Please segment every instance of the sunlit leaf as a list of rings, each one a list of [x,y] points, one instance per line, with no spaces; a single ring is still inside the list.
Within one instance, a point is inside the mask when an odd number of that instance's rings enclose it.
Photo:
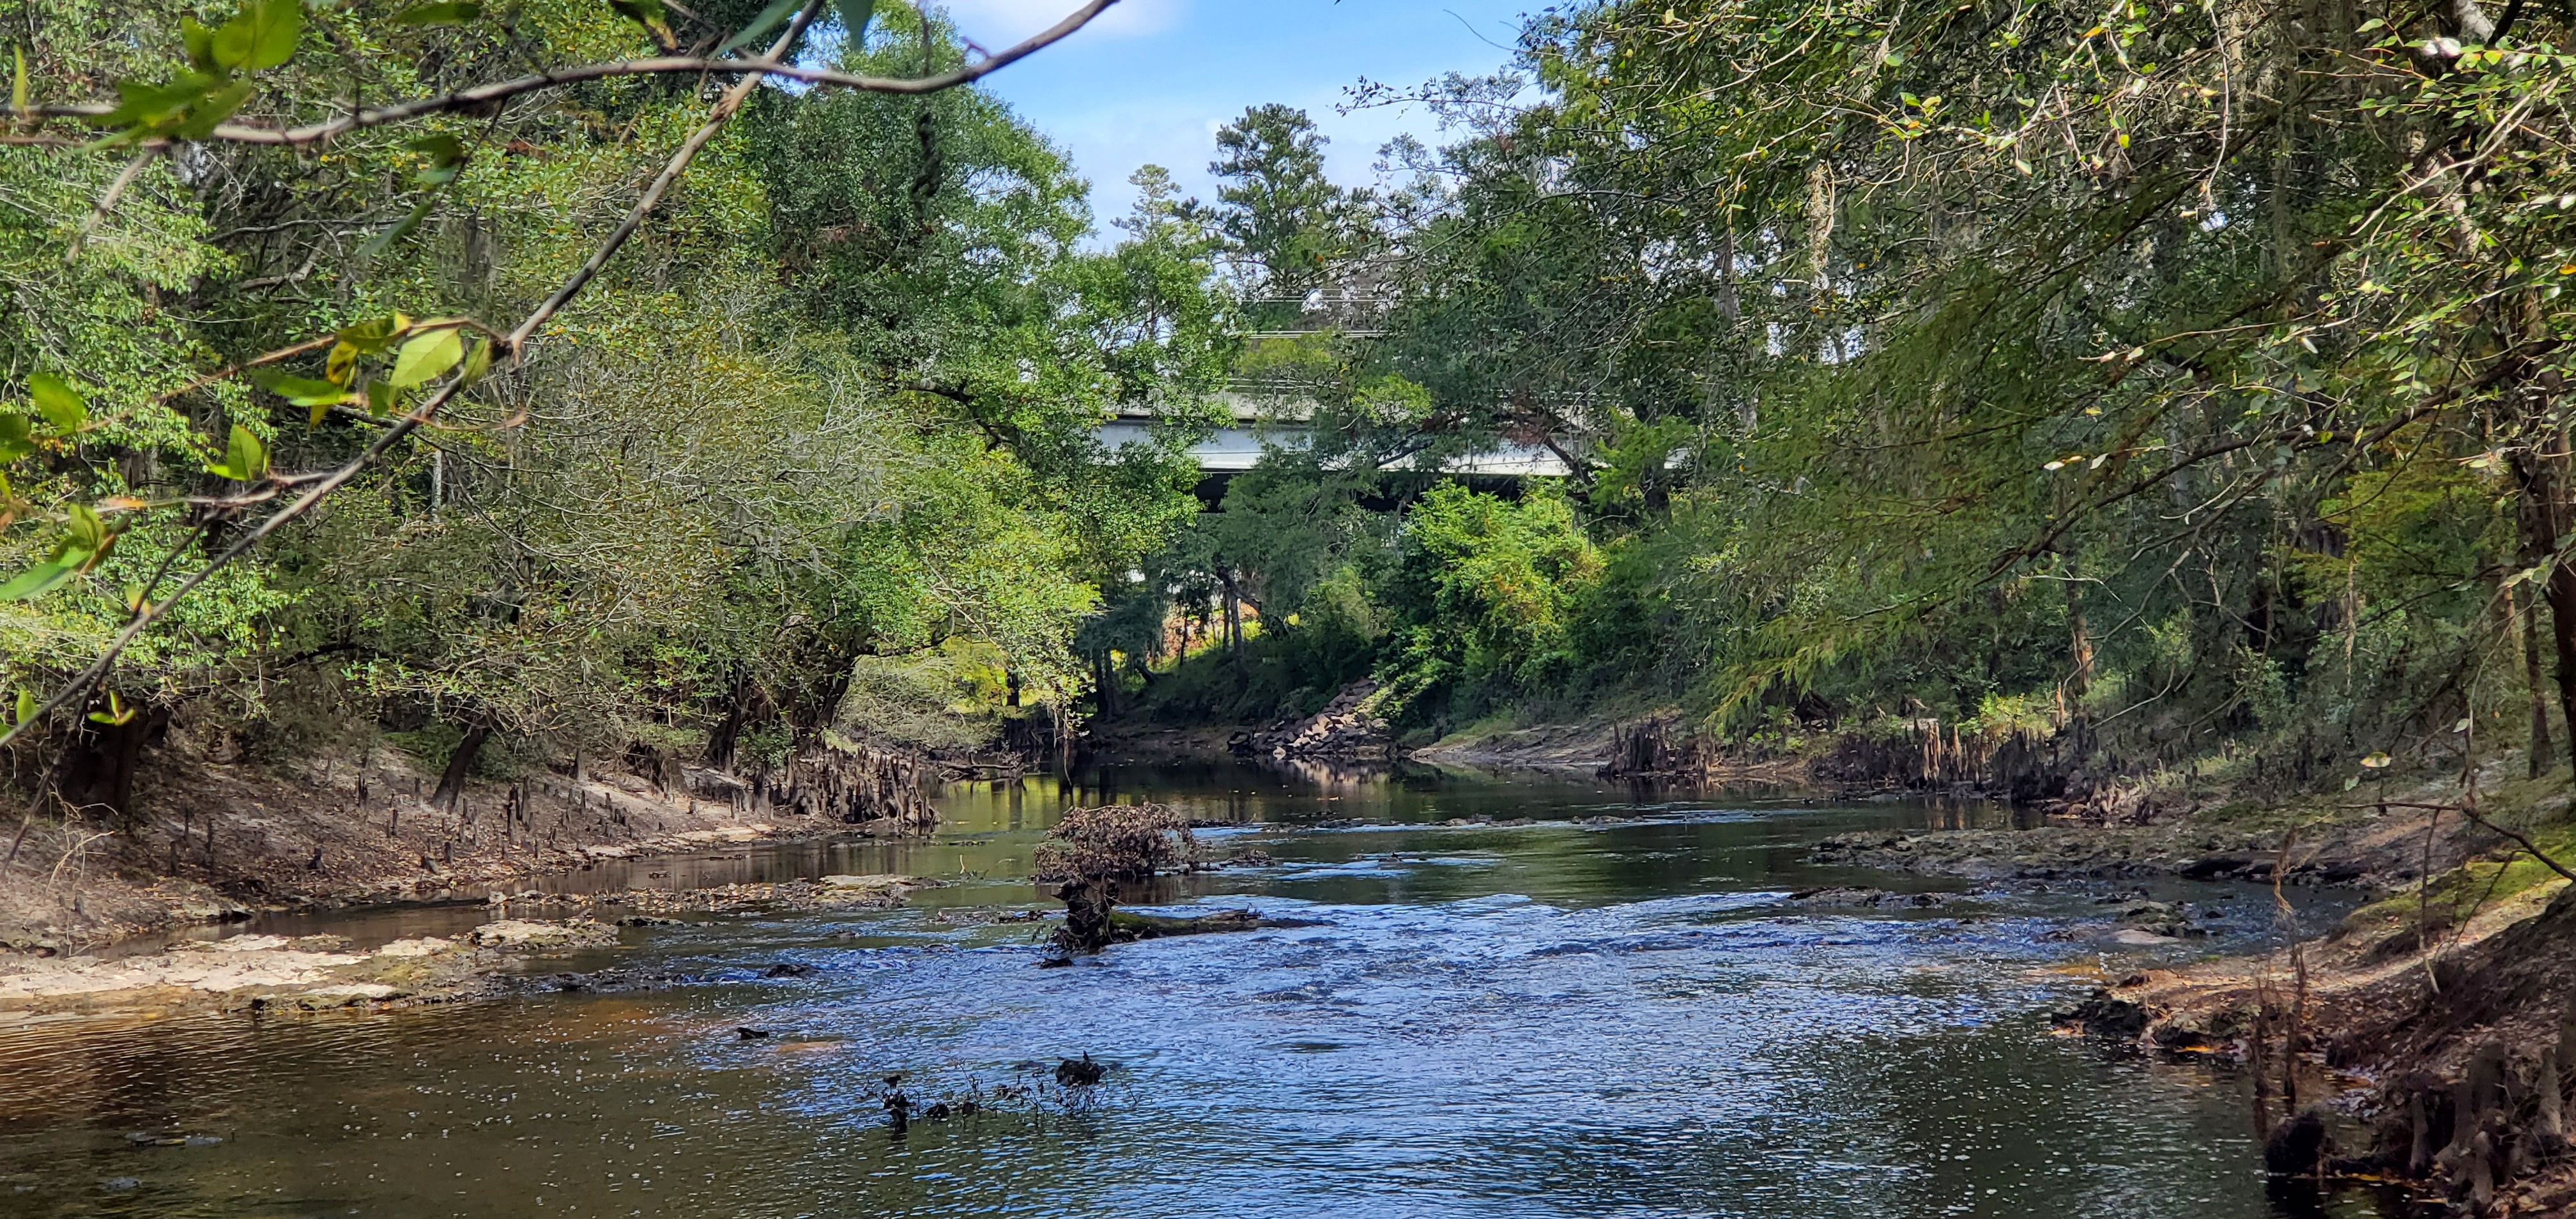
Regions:
[[[40,703],[32,691],[22,688],[17,693],[15,723],[24,724],[33,720],[40,709]]]
[[[299,0],[247,0],[241,10],[214,33],[211,50],[217,63],[227,68],[256,71],[276,67],[291,58],[305,18]]]
[[[346,387],[351,383],[357,362],[362,354],[358,348],[347,341],[343,340],[333,347],[326,360],[326,379],[339,386]]]
[[[105,550],[109,535],[103,520],[87,505],[75,503],[68,506],[69,520],[66,533],[76,549],[93,553]]]
[[[224,463],[219,466],[208,466],[209,470],[236,481],[252,482],[264,479],[268,472],[268,456],[264,442],[246,426],[237,423],[232,427]]]
[[[36,373],[29,380],[30,394],[39,412],[57,433],[68,435],[80,429],[88,419],[87,400],[62,378],[50,373]]]
[[[57,562],[50,562],[35,566],[4,583],[0,583],[0,601],[23,601],[44,595],[68,580],[77,573],[77,567]]]
[[[2375,752],[2359,760],[2362,766],[2369,769],[2379,769],[2389,767],[2393,760],[2390,755],[2384,752]]]
[[[190,64],[202,71],[215,71],[219,66],[215,60],[213,48],[214,32],[191,16],[182,18],[181,29],[183,45]]]
[[[270,373],[257,378],[262,387],[298,406],[329,406],[352,400],[354,396],[342,385],[335,382],[275,373]]]
[[[23,48],[13,48],[15,59],[15,69],[12,86],[12,109],[22,116],[31,110],[31,97],[30,80]]]
[[[414,337],[404,344],[387,381],[396,388],[406,388],[422,384],[452,369],[464,356],[460,329],[447,327]]]
[[[479,380],[487,374],[492,362],[493,346],[488,338],[476,337],[469,346],[460,375],[463,383],[469,385]]]
[[[353,324],[337,332],[339,340],[366,355],[384,351],[396,339],[409,329],[412,320],[405,314],[396,313],[391,315]]]

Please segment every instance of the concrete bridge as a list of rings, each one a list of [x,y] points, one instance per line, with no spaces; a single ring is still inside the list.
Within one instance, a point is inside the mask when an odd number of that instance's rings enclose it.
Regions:
[[[1285,403],[1229,392],[1221,396],[1234,419],[1188,450],[1203,472],[1217,482],[1216,495],[1222,496],[1223,480],[1258,465],[1267,446],[1296,451],[1311,443],[1311,432],[1303,420],[1313,414],[1312,404]],[[1540,446],[1504,445],[1491,451],[1455,458],[1443,464],[1439,472],[1474,479],[1513,479],[1566,476],[1571,470],[1557,454]],[[1148,410],[1127,411],[1097,427],[1094,436],[1111,449],[1148,441],[1155,420]],[[1415,469],[1409,456],[1388,464],[1387,469]]]

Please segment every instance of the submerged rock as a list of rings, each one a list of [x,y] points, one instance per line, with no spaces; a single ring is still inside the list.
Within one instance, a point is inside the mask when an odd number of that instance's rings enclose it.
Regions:
[[[2052,1014],[2052,1023],[2058,1028],[2094,1037],[2127,1041],[2134,1041],[2144,1034],[2150,1015],[2142,1005],[2115,997],[2108,989],[2099,988],[2073,1009]]]
[[[481,925],[468,933],[467,938],[474,945],[486,947],[538,949],[567,949],[613,945],[618,941],[613,927],[587,918],[576,918],[559,923],[514,919],[503,919]]]

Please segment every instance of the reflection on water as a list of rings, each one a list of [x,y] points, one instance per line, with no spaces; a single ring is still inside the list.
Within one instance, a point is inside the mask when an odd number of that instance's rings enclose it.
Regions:
[[[2080,947],[2048,938],[2069,921],[2099,916],[2090,892],[1991,897],[1958,910],[1863,916],[1784,905],[1784,890],[1831,883],[1933,884],[1807,867],[1801,844],[1844,829],[1996,814],[1892,804],[1836,808],[1644,797],[1623,787],[1352,775],[1315,785],[1246,769],[1211,768],[952,790],[940,839],[733,850],[565,884],[688,883],[847,871],[905,871],[951,878],[904,911],[708,919],[630,932],[627,945],[573,964],[668,967],[703,983],[653,992],[552,994],[387,1014],[62,1024],[0,1032],[0,1215],[1199,1216],[1203,1215],[2264,1216],[2240,1083],[2222,1072],[2162,1066],[2050,1036],[2038,1014],[2082,985],[2057,965]],[[1066,804],[1144,798],[1180,805],[1221,845],[1259,846],[1275,863],[1165,881],[1155,901],[1257,906],[1310,925],[1129,945],[1067,969],[1040,969],[1031,925],[991,921],[995,911],[1044,905],[1024,876],[1029,850]],[[1024,1080],[1024,1066],[1086,1052],[1117,1066],[1089,1106],[999,1110],[888,1133],[878,1081],[896,1071],[922,1102]],[[2240,930],[2262,922],[2260,895],[2207,885],[2175,893],[2210,909],[2248,908]],[[137,1149],[136,1130],[214,1135],[220,1144]],[[480,918],[479,911],[415,911],[353,924],[380,935],[395,921]],[[782,960],[815,967],[804,977],[760,977]]]

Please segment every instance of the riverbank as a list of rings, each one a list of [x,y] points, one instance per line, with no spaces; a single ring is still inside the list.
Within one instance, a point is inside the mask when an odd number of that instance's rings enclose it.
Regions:
[[[542,772],[509,781],[473,781],[452,808],[428,802],[436,778],[399,750],[329,750],[284,766],[216,761],[176,751],[139,790],[138,807],[121,823],[29,819],[0,854],[0,951],[55,953],[266,912],[467,898],[538,875],[579,870],[601,862],[771,839],[896,832],[894,825],[850,825],[775,809],[757,814],[691,791],[685,770],[667,787],[624,769],[589,770],[576,777]]]

